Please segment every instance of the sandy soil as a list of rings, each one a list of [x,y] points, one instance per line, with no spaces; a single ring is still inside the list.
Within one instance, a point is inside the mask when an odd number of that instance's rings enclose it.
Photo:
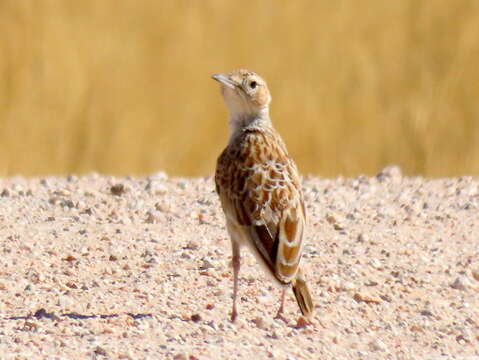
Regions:
[[[303,264],[316,302],[316,313],[312,326],[298,327],[298,309],[290,292],[286,306],[287,323],[273,319],[278,306],[280,292],[245,250],[240,284],[239,319],[234,325],[229,321],[232,287],[230,244],[211,178],[191,179],[169,178],[162,172],[149,177],[106,177],[95,175],[32,179],[16,178],[0,179],[0,359],[70,358],[155,359],[439,359],[479,359],[479,179],[468,177],[432,180],[420,178],[402,178],[399,168],[389,167],[375,177],[325,179],[304,178],[304,187],[309,223]]]

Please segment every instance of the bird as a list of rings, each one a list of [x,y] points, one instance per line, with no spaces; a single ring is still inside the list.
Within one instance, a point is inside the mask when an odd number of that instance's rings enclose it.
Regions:
[[[238,294],[238,285],[241,260],[241,249],[244,245],[249,248],[266,271],[283,289],[276,318],[285,320],[283,316],[286,291],[291,286],[302,315],[307,319],[311,319],[314,307],[313,301],[300,265],[303,246],[303,238],[306,222],[306,213],[300,179],[296,164],[290,156],[280,134],[274,129],[269,113],[269,107],[272,99],[266,81],[252,70],[240,69],[225,73],[213,74],[212,78],[219,82],[224,101],[229,112],[229,123],[230,131],[229,142],[217,160],[215,175],[215,183],[226,221],[226,227],[231,240],[232,250],[233,284],[233,302],[231,316],[231,322],[235,321],[238,315],[236,302]]]

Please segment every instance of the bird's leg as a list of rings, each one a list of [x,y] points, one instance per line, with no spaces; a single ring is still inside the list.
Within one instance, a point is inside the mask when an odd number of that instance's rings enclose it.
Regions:
[[[283,317],[284,308],[286,293],[286,287],[283,287],[282,292],[280,303],[280,306],[277,313],[275,317],[275,319],[279,319],[282,320],[287,323],[287,320]]]
[[[232,241],[232,249],[233,255],[232,259],[233,271],[234,280],[233,291],[233,304],[231,317],[231,321],[234,322],[237,317],[236,300],[237,299],[238,287],[239,273],[241,260],[240,253],[240,249],[239,245],[236,241]]]

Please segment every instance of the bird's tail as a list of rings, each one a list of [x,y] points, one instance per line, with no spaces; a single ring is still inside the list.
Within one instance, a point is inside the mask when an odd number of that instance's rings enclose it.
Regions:
[[[309,318],[313,314],[314,304],[307,285],[300,269],[297,274],[296,279],[293,281],[292,288],[294,294],[301,312],[304,316]]]

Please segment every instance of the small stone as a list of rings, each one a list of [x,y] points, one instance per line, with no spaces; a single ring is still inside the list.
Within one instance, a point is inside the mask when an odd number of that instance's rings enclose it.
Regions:
[[[127,353],[119,353],[118,355],[118,359],[123,359],[130,360],[134,359]]]
[[[370,264],[373,268],[378,269],[382,268],[382,266],[381,261],[376,258],[373,258],[370,262]]]
[[[204,258],[202,262],[202,265],[200,266],[200,270],[206,270],[214,267],[213,263],[208,259],[206,258]]]
[[[23,329],[27,331],[37,330],[39,326],[35,323],[30,321],[25,321]]]
[[[265,323],[262,317],[258,316],[251,321],[257,326],[257,327],[261,329],[265,329]]]
[[[337,219],[332,215],[327,215],[326,217],[326,221],[331,224],[335,224],[337,221]]]
[[[160,180],[149,178],[146,186],[145,189],[146,190],[156,195],[161,195],[166,194],[168,189],[167,188],[162,182],[162,180]]]
[[[377,178],[379,182],[381,182],[389,180],[401,180],[402,176],[402,172],[399,166],[393,165],[391,165],[386,167],[379,172],[376,177]]]
[[[348,281],[341,284],[341,290],[346,291],[354,290],[356,287],[356,285],[352,282]]]
[[[364,302],[370,304],[379,304],[381,303],[381,299],[376,297],[374,297],[368,294],[357,292],[353,295],[354,300],[355,300],[358,302]]]
[[[277,339],[281,337],[280,336],[276,330],[273,330],[271,334],[271,338],[273,339]]]
[[[472,277],[477,281],[479,281],[479,267],[478,269],[474,269],[470,272],[472,273]]]
[[[193,250],[197,250],[199,247],[199,246],[198,242],[194,241],[195,240],[191,240],[186,244],[185,249]]]
[[[157,219],[151,212],[147,212],[145,222],[149,224],[153,224],[157,223]]]
[[[74,282],[70,281],[65,284],[68,288],[74,289],[77,289],[78,288],[77,286]]]
[[[150,181],[151,180],[158,181],[166,181],[168,178],[168,174],[166,172],[162,171],[155,173],[149,176]]]
[[[180,354],[176,354],[173,358],[173,360],[188,360],[188,356],[184,353],[178,353]]]
[[[87,208],[83,210],[79,213],[82,214],[83,216],[83,214],[91,216],[93,213],[91,208]],[[79,205],[78,207],[80,207]]]
[[[65,200],[60,203],[61,206],[64,207],[68,208],[70,209],[75,207],[75,205],[73,201],[69,199],[67,200]]]
[[[97,355],[103,356],[107,356],[107,353],[105,349],[99,346],[97,346],[94,350],[94,354]]]
[[[470,340],[462,334],[461,334],[456,337],[456,341],[460,344],[464,345],[466,343],[470,343]]]
[[[112,186],[111,186],[110,190],[113,195],[118,196],[119,196],[125,193],[125,186],[122,184],[116,184]]]
[[[184,190],[186,189],[188,185],[187,182],[183,181],[181,181],[177,183],[178,188],[182,189],[180,190]]]
[[[364,233],[360,233],[357,238],[357,242],[364,243],[362,242],[367,242],[369,240],[369,236],[368,235]]]
[[[381,340],[377,339],[376,339],[369,343],[369,348],[373,351],[387,351],[387,347]]]
[[[78,180],[78,176],[74,175],[75,174],[71,174],[67,176],[67,181],[71,183],[79,181]]]
[[[417,332],[424,332],[424,327],[421,325],[417,324],[414,324],[410,327],[410,331]]]
[[[432,311],[431,311],[427,309],[424,310],[419,313],[423,316],[425,316],[429,317],[433,316],[433,315]]]
[[[208,224],[207,218],[206,214],[202,213],[199,213],[197,217],[198,220],[200,225]]]
[[[55,190],[54,194],[59,196],[66,197],[70,196],[71,194],[71,192],[69,190],[65,189],[60,189],[56,191]]]
[[[466,288],[470,286],[470,284],[467,278],[463,276],[461,276],[457,278],[456,279],[450,286],[452,288],[458,290],[466,290]]]
[[[336,222],[333,226],[335,230],[340,231],[345,229],[344,226],[341,225],[337,223]]]
[[[0,290],[6,290],[6,287],[4,283],[0,283]]]
[[[202,320],[202,318],[200,314],[195,314],[191,315],[191,321],[195,322],[196,323]]]

